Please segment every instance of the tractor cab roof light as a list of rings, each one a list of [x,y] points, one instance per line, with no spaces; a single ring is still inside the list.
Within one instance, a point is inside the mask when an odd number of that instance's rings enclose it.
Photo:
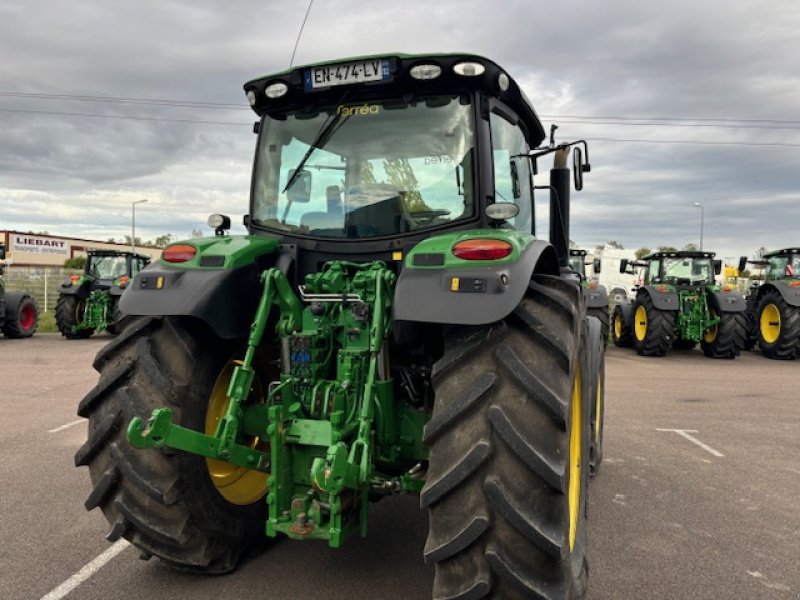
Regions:
[[[410,69],[410,74],[412,78],[419,80],[429,80],[434,79],[440,76],[442,71],[441,67],[439,65],[430,63],[425,63],[416,65]]]
[[[272,99],[276,99],[282,97],[287,94],[288,90],[287,84],[283,82],[275,82],[265,87],[265,94],[268,98]]]
[[[257,99],[256,94],[254,90],[249,90],[246,95],[250,106],[255,106]]]
[[[468,61],[458,63],[453,66],[453,70],[456,74],[467,77],[474,77],[482,75],[485,71],[485,67],[482,63]]]
[[[451,249],[453,255],[463,260],[497,260],[502,259],[510,255],[513,249],[511,244],[505,240],[489,239],[469,239],[458,242]]]
[[[189,244],[178,243],[166,247],[162,253],[162,257],[166,262],[175,263],[180,263],[190,261],[196,256],[197,250],[195,247]]]

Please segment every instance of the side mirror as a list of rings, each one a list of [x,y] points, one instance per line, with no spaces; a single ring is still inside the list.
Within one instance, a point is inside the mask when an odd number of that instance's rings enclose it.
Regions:
[[[745,270],[747,262],[747,256],[741,256],[739,260],[738,267],[738,269],[740,273]]]
[[[622,258],[620,264],[620,273],[626,273],[627,271],[628,263],[628,259]]]
[[[599,274],[601,271],[601,259],[596,257],[593,261],[593,270],[595,274]]]
[[[573,168],[574,186],[577,191],[581,191],[583,188],[583,174],[585,166],[583,162],[583,153],[580,147],[576,147],[573,151]]]
[[[722,267],[722,260],[714,260],[714,266],[715,274],[718,275],[721,273]]]
[[[289,170],[288,181],[294,180],[291,186],[287,190],[287,198],[289,203],[306,203],[310,202],[311,196],[311,190],[312,176],[310,171],[303,169],[295,176],[295,169]]]

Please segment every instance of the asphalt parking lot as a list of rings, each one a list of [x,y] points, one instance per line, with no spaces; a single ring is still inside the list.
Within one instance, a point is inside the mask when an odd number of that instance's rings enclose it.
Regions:
[[[698,351],[680,351],[664,358],[640,358],[631,350],[608,349],[606,368],[606,459],[589,489],[590,589],[591,599],[718,599],[800,598],[800,364],[767,360],[751,351],[735,361],[713,361]],[[90,360],[110,338],[103,336],[71,343],[52,333],[25,340],[0,340],[0,592],[1,598],[138,599],[268,598],[281,599],[428,598],[434,572],[421,559],[428,519],[414,497],[393,497],[372,506],[368,539],[350,539],[344,549],[333,550],[315,543],[278,542],[230,576],[203,577],[174,573],[156,560],[142,561],[133,547],[105,542],[108,525],[100,512],[87,513],[82,505],[89,488],[88,470],[73,468],[73,455],[85,438],[87,425],[74,414],[79,400],[96,383]]]

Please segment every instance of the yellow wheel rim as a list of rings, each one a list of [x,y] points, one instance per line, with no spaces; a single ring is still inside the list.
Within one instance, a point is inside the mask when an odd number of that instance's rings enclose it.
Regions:
[[[576,374],[573,386],[571,410],[571,426],[569,444],[570,448],[569,465],[569,482],[568,493],[569,515],[569,547],[572,552],[575,543],[579,516],[582,480],[581,473],[582,441],[582,427],[581,382],[580,369]]]
[[[764,341],[769,344],[775,343],[780,336],[781,324],[781,316],[779,308],[775,304],[771,303],[764,307],[760,316],[760,329],[761,335]]]
[[[634,319],[635,323],[635,333],[637,341],[644,341],[647,333],[647,326],[648,324],[646,308],[641,304],[636,310]]]
[[[226,462],[207,458],[206,462],[209,474],[216,489],[228,502],[238,505],[246,505],[262,499],[268,490],[267,480],[268,474],[258,471],[246,469]],[[213,435],[220,419],[225,415],[229,402],[227,391],[236,362],[229,361],[220,373],[212,389],[206,414],[205,431],[206,435]],[[257,377],[254,382],[252,394],[256,402],[263,403],[266,399]],[[256,437],[244,441],[248,446],[266,449],[266,444]]]
[[[602,430],[602,416],[603,380],[602,372],[598,371],[597,380],[597,389],[595,403],[595,424],[594,428],[595,440],[599,442]]]
[[[616,314],[614,318],[614,332],[615,338],[620,339],[622,335],[622,319],[620,314]]]
[[[704,333],[704,341],[707,343],[712,343],[716,340],[718,333],[718,324],[715,324]],[[713,309],[709,309],[709,313],[712,319],[717,316]]]

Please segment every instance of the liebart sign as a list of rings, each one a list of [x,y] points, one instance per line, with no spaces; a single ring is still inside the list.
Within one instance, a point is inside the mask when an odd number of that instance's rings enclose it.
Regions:
[[[18,234],[12,236],[12,245],[14,253],[18,255],[21,254],[57,255],[68,256],[69,246],[67,241],[51,238]]]

